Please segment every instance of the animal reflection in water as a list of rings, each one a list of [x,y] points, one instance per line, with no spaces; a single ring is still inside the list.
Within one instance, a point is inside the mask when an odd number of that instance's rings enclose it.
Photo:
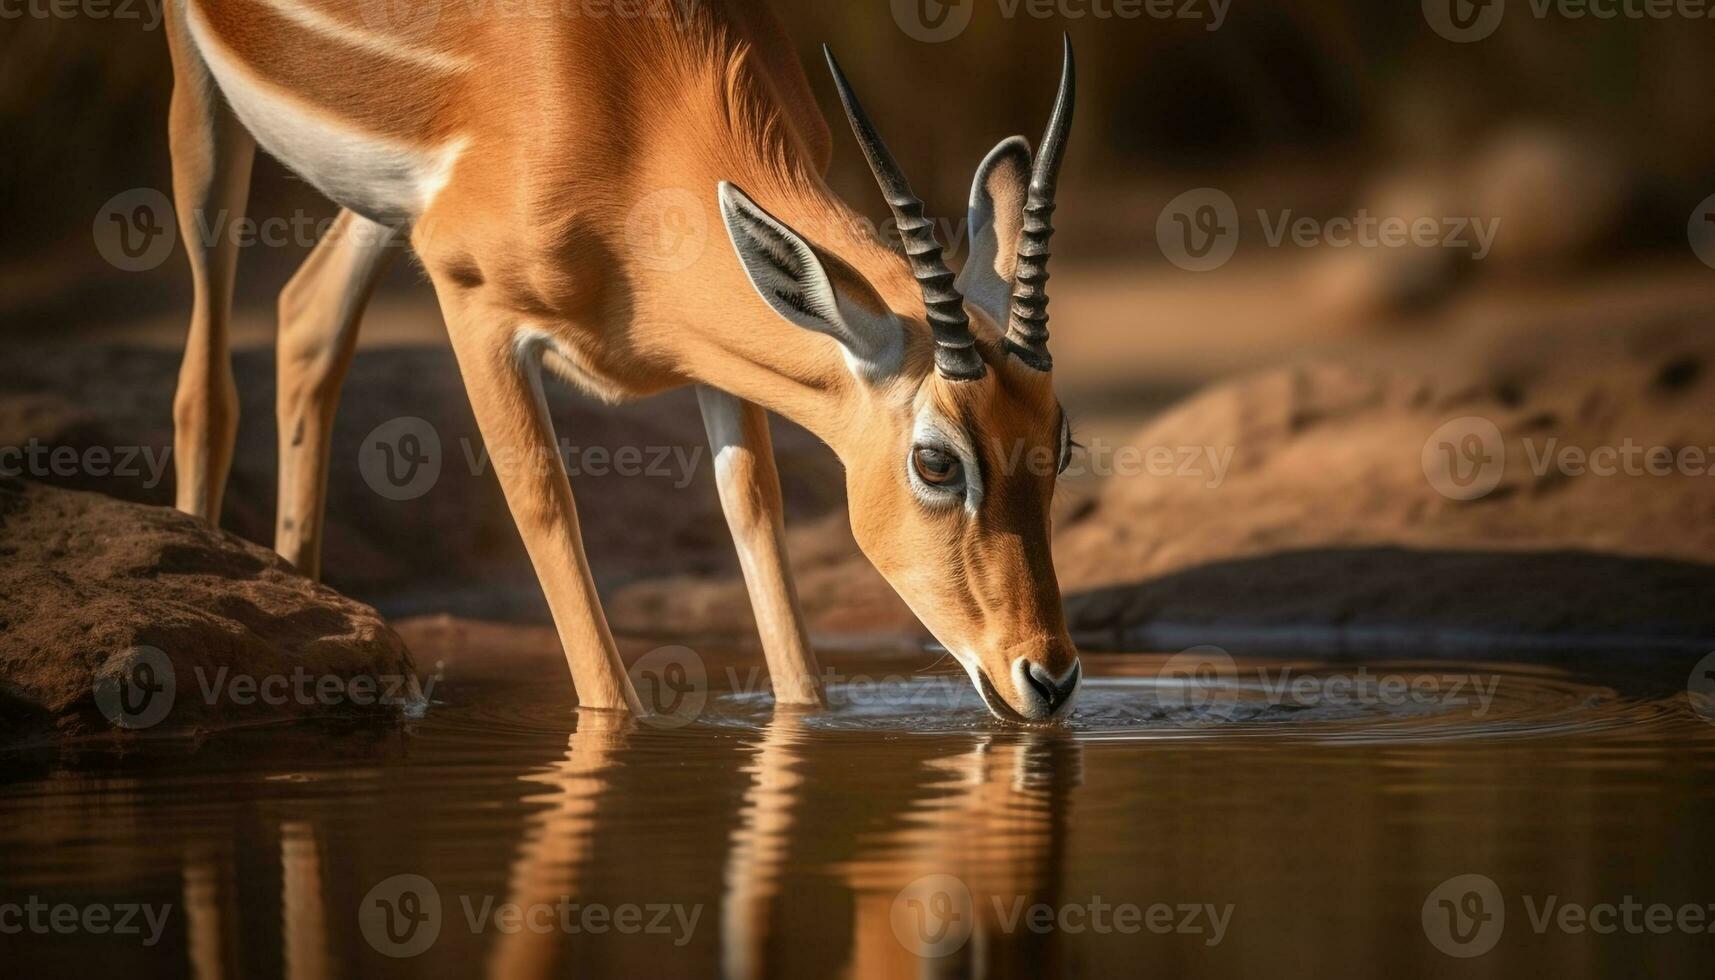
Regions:
[[[890,821],[851,835],[830,834],[815,810],[837,811],[839,800],[817,800],[819,781],[808,776],[810,731],[799,713],[779,710],[751,748],[748,778],[724,858],[719,928],[723,973],[730,977],[765,976],[781,946],[782,881],[797,868],[812,867],[851,893],[849,933],[844,972],[853,977],[914,974],[932,962],[937,969],[979,973],[1007,942],[1006,957],[1049,955],[1054,936],[998,929],[1000,910],[1056,901],[1071,791],[1082,779],[1079,743],[1058,733],[1008,733],[921,741],[919,778],[876,772],[871,787],[855,763],[865,744],[852,742],[852,759],[818,740],[816,766],[841,765],[838,792],[888,798]],[[508,877],[506,902],[520,907],[593,900],[585,880],[597,855],[593,842],[612,813],[613,775],[648,731],[621,714],[584,711],[561,760],[521,778],[547,789],[527,802],[546,805],[529,817]],[[295,980],[329,978],[329,926],[342,933],[352,917],[329,907],[323,879],[324,848],[309,822],[286,822],[281,835],[284,976]],[[184,885],[192,975],[204,980],[234,976],[237,924],[221,918],[230,907],[230,855],[203,851],[187,856]],[[561,976],[572,963],[567,934],[522,929],[487,937],[486,975],[494,980],[528,980]],[[825,918],[815,923],[819,936],[837,940],[842,931]]]
[[[324,883],[321,849],[311,823],[287,820],[281,824],[280,862],[282,875],[281,912],[283,975],[294,980],[319,980],[333,975],[329,968],[329,911]],[[185,909],[188,955],[192,975],[200,980],[222,980],[245,975],[239,965],[238,944],[241,928],[229,911],[238,907],[235,861],[231,852],[199,845],[186,856],[183,877],[183,900]]]

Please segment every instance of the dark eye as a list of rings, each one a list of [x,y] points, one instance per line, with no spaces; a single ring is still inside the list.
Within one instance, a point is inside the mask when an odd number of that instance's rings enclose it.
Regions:
[[[918,476],[926,483],[936,486],[945,486],[956,485],[962,477],[962,464],[956,456],[942,450],[930,447],[918,447],[913,450],[912,458],[913,466]]]

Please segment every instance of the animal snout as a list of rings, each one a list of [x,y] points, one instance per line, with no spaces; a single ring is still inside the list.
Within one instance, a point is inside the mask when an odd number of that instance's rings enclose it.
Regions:
[[[1017,696],[1020,713],[1030,720],[1046,720],[1060,716],[1067,711],[1077,691],[1081,678],[1081,663],[1075,658],[1057,676],[1041,662],[1020,656],[1013,663],[1011,671]]]

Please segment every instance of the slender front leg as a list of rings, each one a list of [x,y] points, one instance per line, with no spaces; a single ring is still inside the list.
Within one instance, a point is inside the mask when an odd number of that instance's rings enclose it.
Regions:
[[[397,232],[343,209],[328,234],[317,246],[280,295],[277,354],[278,500],[274,548],[305,576],[319,580],[331,434],[340,391],[355,348],[358,324],[377,279],[397,250],[390,247]]]
[[[783,501],[765,410],[708,386],[697,386],[698,399],[714,457],[717,484],[726,519],[735,542],[778,704],[823,704],[818,664],[809,642],[788,563],[784,540]]]
[[[540,350],[518,342],[516,324],[494,315],[455,309],[443,296],[443,308],[457,361],[491,462],[548,601],[569,664],[580,705],[587,708],[643,711],[620,659],[587,564],[572,492],[560,457],[541,387]]]

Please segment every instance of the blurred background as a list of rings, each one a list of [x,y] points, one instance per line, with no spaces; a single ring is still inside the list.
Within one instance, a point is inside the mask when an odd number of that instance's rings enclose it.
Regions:
[[[934,210],[957,218],[974,164],[998,138],[1016,132],[1038,137],[1052,93],[1061,29],[1071,33],[1081,62],[1078,115],[1057,245],[1070,259],[1151,274],[1165,271],[1153,231],[1161,208],[1183,189],[1218,186],[1247,210],[1270,206],[1320,218],[1370,208],[1392,214],[1481,214],[1501,217],[1508,232],[1488,274],[1577,275],[1624,260],[1686,263],[1686,220],[1711,189],[1715,108],[1702,96],[1715,82],[1715,38],[1696,20],[1545,16],[1518,1],[1482,39],[1459,44],[1437,33],[1420,5],[1293,0],[1264,6],[1187,0],[1151,7],[1104,0],[1068,0],[1048,10],[1004,0],[868,0],[854,3],[815,1],[776,5],[830,119],[838,116],[818,53],[823,41],[836,44]],[[100,318],[105,299],[133,314],[176,308],[186,277],[179,261],[142,275],[114,275],[91,246],[90,223],[106,200],[130,187],[170,187],[164,123],[171,79],[157,0],[137,0],[107,17],[10,15],[0,23],[0,115],[9,139],[0,170],[8,220],[0,233],[0,315],[10,330],[27,330],[45,316],[61,328]],[[332,213],[316,194],[273,165],[261,165],[251,200],[251,214]],[[245,257],[244,295],[267,301],[302,252],[296,244]],[[879,212],[879,201],[841,126],[836,132],[835,184],[854,204]],[[1260,258],[1260,230],[1247,221],[1240,259]],[[1190,288],[1171,275],[1162,288]]]

